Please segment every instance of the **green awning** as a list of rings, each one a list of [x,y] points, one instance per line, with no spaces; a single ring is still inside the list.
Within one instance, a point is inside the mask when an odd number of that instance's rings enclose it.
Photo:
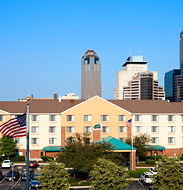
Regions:
[[[47,146],[43,148],[43,151],[50,152],[57,152],[61,151],[61,146]]]
[[[160,145],[149,145],[144,147],[147,149],[150,150],[165,150],[165,147],[164,147]]]
[[[114,149],[112,150],[130,150],[128,151],[132,150],[132,147],[129,145],[111,136],[107,137],[103,139],[96,142],[97,143],[99,143],[103,142],[110,143],[113,147],[114,145]],[[133,150],[135,150],[137,149],[133,147]]]

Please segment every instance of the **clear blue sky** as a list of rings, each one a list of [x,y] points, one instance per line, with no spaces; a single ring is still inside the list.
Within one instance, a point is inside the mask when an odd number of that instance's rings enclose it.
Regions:
[[[44,97],[52,97],[55,92],[62,96],[72,91],[80,96],[81,82],[81,58],[84,51],[91,49],[97,52],[100,58],[102,66],[102,96],[107,99],[113,99],[116,82],[116,72],[122,69],[121,65],[124,63],[129,55],[129,47],[131,50],[131,55],[137,55],[141,54],[141,48],[147,62],[149,71],[158,71],[159,85],[163,85],[165,72],[175,68],[179,68],[179,37],[180,33],[183,29],[183,0],[94,0],[90,1],[82,0],[33,0],[29,1],[25,0],[0,0],[0,70],[1,76],[0,101],[7,100],[15,100],[33,94],[35,98]]]

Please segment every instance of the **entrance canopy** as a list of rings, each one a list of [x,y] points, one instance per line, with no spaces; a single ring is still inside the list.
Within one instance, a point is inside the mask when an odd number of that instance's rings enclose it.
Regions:
[[[161,150],[159,151],[165,150],[165,147],[164,147],[160,145],[149,145],[144,147],[148,150]]]
[[[43,151],[48,152],[57,152],[61,151],[61,146],[47,146],[43,148]]]

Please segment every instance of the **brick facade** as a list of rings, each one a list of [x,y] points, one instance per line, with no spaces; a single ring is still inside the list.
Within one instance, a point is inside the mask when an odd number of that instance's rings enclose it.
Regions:
[[[93,142],[95,142],[101,140],[101,130],[95,130],[97,131],[93,130]]]

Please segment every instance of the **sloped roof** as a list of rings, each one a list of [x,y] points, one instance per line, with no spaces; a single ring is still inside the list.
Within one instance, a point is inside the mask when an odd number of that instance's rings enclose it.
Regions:
[[[104,142],[109,143],[114,147],[113,150],[132,150],[132,147],[129,145],[111,136],[107,137],[103,139],[96,142],[97,143],[99,143]],[[137,149],[133,147],[133,150],[135,150]]]

